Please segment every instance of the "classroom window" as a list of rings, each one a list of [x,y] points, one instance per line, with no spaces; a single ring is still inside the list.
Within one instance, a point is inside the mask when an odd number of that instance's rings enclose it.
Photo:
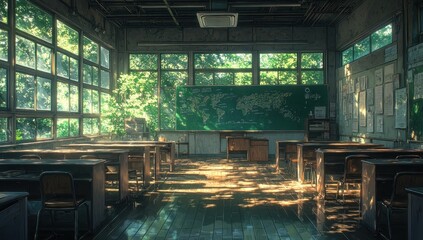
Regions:
[[[7,77],[7,70],[4,68],[0,68],[0,108],[6,108],[7,106],[8,99],[7,88],[8,84]]]
[[[260,56],[260,85],[278,85],[293,84],[297,84],[298,80],[298,75],[297,71],[298,61],[297,53],[261,53]]]
[[[0,142],[6,142],[10,139],[7,138],[9,137],[8,120],[7,118],[1,117],[0,120]]]
[[[74,137],[79,136],[79,119],[75,118],[58,118],[57,121],[57,132],[56,134],[58,138]]]
[[[85,89],[87,88],[83,89],[83,113],[99,113],[99,95],[97,90],[89,89]]]
[[[16,118],[16,141],[41,140],[52,138],[52,120],[48,118]]]
[[[101,47],[100,50],[101,48],[100,54],[101,62],[100,62],[102,67],[109,69],[109,50],[105,49],[107,48]]]
[[[37,110],[51,110],[51,80],[49,79],[44,78],[40,77],[36,77],[37,87]]]
[[[297,84],[297,75],[298,75],[296,70],[287,70],[283,71],[260,71],[260,85],[282,85]]]
[[[98,134],[99,132],[99,122],[98,118],[83,118],[83,135],[91,135]]]
[[[16,0],[16,28],[24,32],[36,37],[49,43],[52,43],[52,37],[53,23],[52,16],[29,2],[28,0]]]
[[[133,70],[156,70],[157,72],[158,66],[158,55],[156,54],[130,54],[130,69]]]
[[[43,110],[51,110],[51,80],[46,78],[38,77],[37,78],[31,75],[20,73],[16,73],[16,85],[17,107],[18,109]]]
[[[84,59],[85,59],[94,63],[98,63],[99,61],[98,53],[99,49],[99,45],[90,39],[84,36],[83,41],[83,53]]]
[[[78,64],[78,60],[71,57],[63,53],[59,52],[57,52],[57,62],[56,60],[57,69],[56,71],[57,75],[68,80],[75,81],[77,82],[79,77],[78,78],[79,71]]]
[[[4,30],[0,29],[0,60],[7,61],[8,61],[8,32]]]
[[[79,94],[78,90],[78,86],[73,85],[66,83],[61,82],[57,82],[57,111],[68,112],[78,112],[79,108],[78,102]]]
[[[301,56],[301,83],[304,84],[324,84],[323,58],[323,53],[302,53]]]
[[[84,64],[83,71],[83,82],[94,86],[98,86],[99,82],[99,79],[98,68],[94,66],[86,64]]]
[[[102,88],[109,89],[110,87],[110,73],[108,71],[102,70],[101,71],[101,86]]]
[[[347,49],[342,52],[342,64],[344,65],[349,63],[353,61],[354,60],[353,53],[353,47],[351,47]]]
[[[392,25],[390,24],[382,28],[371,34],[371,43],[372,51],[374,51],[392,43]]]
[[[357,59],[362,57],[370,53],[370,39],[371,38],[367,37],[362,40],[354,45],[354,59]]]
[[[16,63],[23,66],[49,73],[51,73],[52,57],[52,50],[49,48],[19,36],[16,36]]]
[[[4,23],[7,23],[8,19],[8,1],[6,0],[1,0],[0,3],[0,21]]]
[[[64,23],[58,20],[56,21],[57,25],[57,46],[76,55],[79,55],[79,35],[78,31],[75,30]]]

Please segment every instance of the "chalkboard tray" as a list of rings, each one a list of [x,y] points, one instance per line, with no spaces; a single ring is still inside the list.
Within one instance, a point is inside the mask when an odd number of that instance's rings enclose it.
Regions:
[[[327,107],[328,103],[328,93],[326,85],[286,85],[282,86],[179,86],[176,91],[176,130],[304,130],[304,122],[307,118],[311,110],[313,113],[315,107]]]

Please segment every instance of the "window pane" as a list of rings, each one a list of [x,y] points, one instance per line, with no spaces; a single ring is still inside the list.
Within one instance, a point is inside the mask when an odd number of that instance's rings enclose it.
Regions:
[[[69,89],[69,85],[65,83],[59,82],[57,82],[57,111],[69,111],[70,96]]]
[[[86,37],[84,37],[83,42],[83,53],[84,59],[86,59],[92,62],[97,63],[98,63],[98,44]]]
[[[6,0],[1,0],[0,3],[0,21],[4,23],[7,23],[8,13],[8,1]]]
[[[161,54],[161,68],[164,69],[184,70],[188,68],[188,55],[186,54]]]
[[[195,85],[213,85],[213,73],[205,73],[197,72],[199,73],[195,73]]]
[[[70,112],[78,112],[79,110],[79,95],[78,86],[70,85]]]
[[[105,68],[109,69],[109,50],[105,49],[106,48],[101,47],[101,66],[105,67]]]
[[[20,109],[34,109],[34,103],[35,87],[34,78],[33,76],[20,73],[16,73],[16,98],[17,105],[16,107]]]
[[[282,68],[287,69],[296,69],[297,67],[297,53],[269,53],[267,54],[260,54],[260,68],[265,69],[263,68],[272,69]]]
[[[216,73],[215,74],[215,85],[232,85],[234,84],[233,73],[224,73],[220,72]]]
[[[109,89],[110,81],[109,76],[109,72],[102,70],[101,71],[101,87],[104,88]]]
[[[130,54],[130,69],[133,70],[157,70],[158,68],[157,64],[158,58],[156,54]]]
[[[302,53],[301,56],[301,68],[305,68],[309,69],[316,68],[323,68],[323,53]]]
[[[8,32],[0,29],[0,60],[7,61],[8,61]],[[1,2],[0,0],[0,6],[1,4],[2,0]]]
[[[0,142],[4,142],[8,141],[8,122],[7,118],[0,118]]]
[[[72,137],[79,136],[79,119],[73,118],[71,118],[69,122],[70,128],[69,134],[71,138]]]
[[[92,69],[92,85],[97,86],[99,86],[99,74],[98,67],[93,66]]]
[[[288,84],[292,85],[293,84],[297,84],[297,72],[295,71],[279,71],[278,74],[279,84],[283,85]]]
[[[220,69],[230,68],[232,69],[247,68],[252,68],[252,54],[236,53],[223,53],[219,54],[194,54],[195,68],[198,69],[221,68]]]
[[[261,71],[260,74],[260,85],[280,85],[293,84],[297,84],[297,72],[295,71]]]
[[[87,64],[84,64],[83,69],[83,82],[88,84],[92,84],[92,66]]]
[[[70,79],[74,81],[79,81],[79,71],[78,60],[73,58],[70,58]]]
[[[16,63],[23,66],[35,69],[35,43],[22,37],[18,36],[16,36]]]
[[[98,134],[99,132],[99,122],[97,118],[84,118],[83,121],[83,134],[86,135]]]
[[[40,110],[51,110],[51,80],[49,79],[38,77],[37,80],[37,109]]]
[[[371,36],[372,51],[374,51],[387,45],[391,43],[392,43],[392,25],[390,24],[386,26],[373,33]]]
[[[161,83],[161,106],[160,110],[161,122],[160,128],[163,130],[171,130],[175,129],[176,120],[175,118],[176,104],[175,106],[176,92],[176,87],[178,86],[185,85],[187,81],[188,77],[187,71],[162,71]]]
[[[7,70],[3,68],[0,68],[0,108],[6,108],[7,106],[7,99],[8,101],[7,92]]]
[[[306,71],[302,71],[302,77],[301,75],[302,83],[303,84],[324,84],[324,77],[323,71],[314,71],[304,70]]]
[[[57,75],[68,79],[70,75],[69,74],[69,57],[66,55],[59,52],[57,52]]]
[[[102,118],[101,121],[101,130],[100,128],[101,133],[109,133],[112,126],[110,119],[104,118]]]
[[[16,0],[16,26],[18,29],[23,31],[50,43],[52,43],[52,30],[53,26],[52,21],[52,16],[48,14],[44,11],[34,5],[30,3],[26,0]]]
[[[62,48],[76,55],[80,54],[79,53],[78,49],[79,43],[79,33],[75,30],[58,20],[57,21],[57,46]]]
[[[16,141],[31,140],[35,140],[36,132],[36,122],[35,118],[17,118],[16,121]]]
[[[110,94],[105,93],[101,93],[101,113],[103,114],[108,112],[109,110],[109,104],[110,98]]]
[[[92,90],[92,113],[99,113],[99,95],[98,91],[94,90]]]
[[[45,47],[41,45],[37,45],[37,70],[43,71],[46,72],[51,73],[51,63],[52,59],[51,58],[52,54],[52,50],[49,48]]]
[[[60,138],[69,137],[69,119],[65,118],[58,118],[57,121],[57,137]]]
[[[342,52],[342,64],[344,65],[349,63],[353,61],[353,47],[351,47]]]
[[[92,101],[91,90],[89,89],[84,89],[83,92],[83,113],[92,113],[91,106],[92,108]]]
[[[37,121],[37,140],[47,139],[51,139],[52,137],[52,120],[47,118],[38,118]]]
[[[370,53],[370,37],[366,37],[366,38],[362,40],[354,45],[354,60],[362,57]]]
[[[238,72],[236,74],[235,72],[235,77],[234,84],[237,85],[251,85],[252,83],[252,73],[248,73]]]

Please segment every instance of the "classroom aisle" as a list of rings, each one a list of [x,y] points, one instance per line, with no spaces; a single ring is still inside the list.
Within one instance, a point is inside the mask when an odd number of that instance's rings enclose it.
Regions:
[[[168,174],[166,180],[158,185],[156,190],[135,201],[133,205],[124,211],[109,225],[94,238],[97,239],[361,239],[375,239],[372,234],[358,224],[358,206],[355,202],[344,205],[332,201],[315,201],[312,185],[308,184],[302,185],[280,174],[275,173],[271,162],[265,163],[252,163],[242,159],[232,159],[228,160],[221,158],[199,157],[177,160],[176,171]]]

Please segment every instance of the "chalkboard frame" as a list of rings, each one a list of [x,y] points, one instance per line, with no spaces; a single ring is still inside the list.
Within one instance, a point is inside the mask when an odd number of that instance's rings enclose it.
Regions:
[[[327,116],[328,102],[328,92],[327,85],[276,85],[250,86],[179,86],[176,90],[176,130],[218,131],[254,131],[277,130],[304,130],[305,121],[309,116],[310,111],[314,113],[314,107],[325,107]]]

